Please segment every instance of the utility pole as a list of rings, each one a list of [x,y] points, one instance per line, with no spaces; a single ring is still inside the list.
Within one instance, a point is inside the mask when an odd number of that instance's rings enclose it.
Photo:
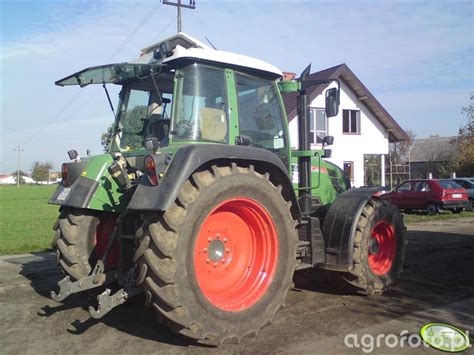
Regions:
[[[20,153],[25,150],[20,148],[22,147],[19,144],[18,147],[15,149],[13,150],[17,151],[17,186],[19,189],[20,183]]]
[[[177,29],[178,33],[183,31],[182,30],[182,23],[181,12],[181,8],[195,9],[195,0],[189,0],[189,5],[183,4],[181,0],[172,1],[168,0],[163,0],[163,4],[167,5],[176,6],[177,8]]]

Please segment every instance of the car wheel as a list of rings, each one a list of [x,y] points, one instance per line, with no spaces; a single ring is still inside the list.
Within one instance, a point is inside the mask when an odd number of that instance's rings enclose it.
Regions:
[[[439,208],[437,204],[433,203],[428,203],[426,206],[426,210],[427,214],[431,216],[435,215],[439,213]]]

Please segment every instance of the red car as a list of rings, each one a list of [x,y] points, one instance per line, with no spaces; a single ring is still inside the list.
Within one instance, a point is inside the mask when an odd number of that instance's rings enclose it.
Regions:
[[[418,180],[409,180],[402,183],[392,192],[380,195],[380,198],[387,199],[400,209],[407,210],[426,210],[428,215],[434,215],[438,213],[440,209],[449,209],[454,213],[458,213],[468,207],[468,196],[466,190],[451,180],[420,179]]]

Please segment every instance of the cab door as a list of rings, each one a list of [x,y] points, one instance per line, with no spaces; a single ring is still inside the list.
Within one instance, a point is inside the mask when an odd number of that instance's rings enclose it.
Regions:
[[[285,165],[289,168],[289,156],[288,131],[282,108],[282,103],[277,86],[275,81],[254,76],[238,72],[234,72],[238,110],[239,134],[240,141],[247,145],[269,150],[278,155]]]

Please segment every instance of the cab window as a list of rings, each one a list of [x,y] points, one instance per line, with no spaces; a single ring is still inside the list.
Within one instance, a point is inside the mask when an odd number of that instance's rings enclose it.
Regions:
[[[271,150],[275,152],[282,157],[284,150],[286,140],[283,119],[283,115],[276,89],[275,82],[268,80],[236,72],[235,74],[239,116],[240,135],[245,136],[250,139],[250,145],[253,146]]]
[[[193,64],[177,71],[176,77],[177,81],[177,93],[175,106],[176,110],[173,114],[171,135],[173,136],[173,141],[185,141],[194,140],[218,142],[227,142],[228,138],[228,122],[225,77],[223,69],[207,67],[203,65]]]

